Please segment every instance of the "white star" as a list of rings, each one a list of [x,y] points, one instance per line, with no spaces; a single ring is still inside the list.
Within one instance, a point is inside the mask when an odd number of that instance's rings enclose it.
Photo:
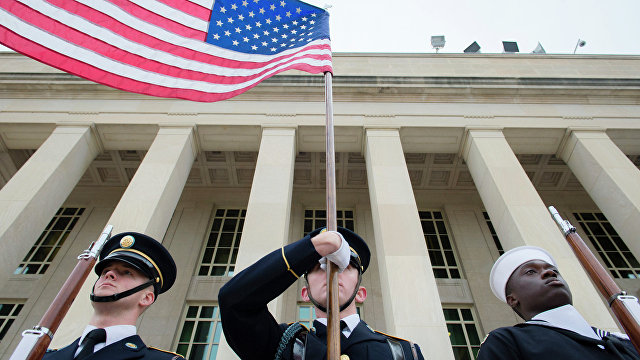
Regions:
[[[280,2],[280,5],[283,7],[285,7],[286,4],[284,0]]]
[[[296,8],[296,13],[300,14],[301,12],[301,8]]]
[[[295,29],[290,32],[293,34],[297,34],[297,32]]]
[[[303,21],[307,21],[307,19],[308,18],[304,17],[300,19]]]
[[[216,23],[218,26],[222,26],[223,24],[221,20],[217,20]]]
[[[279,31],[278,27],[274,27],[273,30],[273,31],[277,33],[278,31],[279,33]]]
[[[298,22],[294,20],[292,23],[294,26],[298,24]]]
[[[251,30],[253,28],[251,26],[247,24],[246,26],[245,26],[247,30]]]
[[[241,13],[238,17],[239,20],[243,21],[244,19],[244,17]]]
[[[281,16],[280,15],[276,15],[275,19],[278,21],[282,20],[281,19]]]
[[[276,50],[276,48],[272,47],[270,50],[273,52],[277,51]]]
[[[231,35],[230,31],[226,30],[224,33],[226,36],[230,36]]]
[[[228,21],[229,23],[233,23],[235,21],[230,17],[229,16]]]
[[[291,42],[295,42],[297,40],[295,38],[291,38],[290,40]]]
[[[289,12],[286,12],[286,16],[289,17],[291,17],[291,12],[287,11]]]
[[[283,28],[288,29],[289,27],[286,23],[285,25],[284,23]]]
[[[312,25],[316,24],[315,23],[314,19],[313,21],[312,19],[309,23]]]
[[[270,7],[271,10],[275,10],[275,5],[271,4]]]
[[[272,42],[276,42],[279,40],[276,38],[272,38]]]
[[[260,8],[259,10],[260,14],[264,14],[265,12],[264,8]]]
[[[223,7],[221,7],[220,10],[220,12],[225,13],[226,13],[227,10]]]
[[[310,36],[314,33],[312,32],[310,32],[306,35]]]
[[[268,47],[268,44],[265,40],[264,42],[263,40],[262,45],[266,47],[267,45]]]
[[[287,44],[283,43],[279,45],[282,47],[285,47],[286,45]]]
[[[235,28],[236,33],[240,33],[241,31],[242,30],[238,27]]]
[[[316,13],[312,13],[311,15],[312,17],[316,17],[317,14]]]
[[[249,41],[248,37],[243,37],[243,41],[245,42],[249,42]]]
[[[236,40],[232,40],[234,41],[232,42],[234,46],[238,46],[239,44],[240,43]]]
[[[284,40],[285,38],[286,40],[287,36],[286,34],[282,34],[281,36]]]
[[[249,15],[252,19],[255,15],[256,14],[252,11],[251,12],[250,10]]]
[[[255,24],[257,27],[261,27],[262,24],[260,22],[256,22]]]
[[[306,30],[306,25],[303,25],[299,27],[304,30],[305,28]]]
[[[264,35],[267,36],[269,35],[269,32],[265,30],[264,32],[263,30]]]
[[[248,7],[248,2],[245,0],[243,0],[242,3],[242,5],[246,7],[247,5]]]
[[[214,34],[213,37],[215,40],[219,40],[220,36],[218,34]]]
[[[271,24],[272,21],[268,18],[264,21],[268,24]]]
[[[256,39],[258,39],[260,37],[257,33],[252,36]]]
[[[254,0],[254,3],[258,3],[260,1],[258,0]]]
[[[252,50],[254,50],[254,51],[258,49],[258,47],[254,45],[251,46]]]
[[[233,9],[231,10],[237,10],[237,8],[238,8],[236,4],[232,4],[231,8]]]

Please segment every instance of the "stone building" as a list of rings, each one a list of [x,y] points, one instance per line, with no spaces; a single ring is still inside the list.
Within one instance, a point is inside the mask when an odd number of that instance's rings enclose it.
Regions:
[[[465,359],[475,352],[488,330],[518,322],[518,318],[492,295],[488,285],[489,269],[502,250],[525,244],[543,246],[552,252],[573,290],[575,305],[593,325],[612,330],[618,326],[545,208],[553,204],[571,222],[623,288],[636,295],[640,286],[640,171],[640,57],[503,54],[336,54],[334,83],[338,224],[352,228],[368,241],[374,256],[363,282],[370,296],[359,308],[362,317],[374,328],[416,341],[431,359]],[[324,92],[322,76],[293,72],[271,78],[245,94],[221,103],[200,103],[148,97],[115,90],[65,74],[17,54],[2,53],[0,61],[0,357],[7,358],[20,339],[20,331],[35,326],[75,264],[76,258],[109,222],[117,231],[140,231],[163,241],[180,267],[175,287],[142,316],[138,330],[148,344],[184,353],[192,358],[234,359],[220,332],[216,299],[219,287],[232,275],[266,253],[298,238],[324,222]],[[68,343],[81,333],[91,311],[87,294],[96,276],[91,275],[54,339],[54,347]],[[269,305],[280,321],[311,320],[311,306],[300,299],[299,284]]]

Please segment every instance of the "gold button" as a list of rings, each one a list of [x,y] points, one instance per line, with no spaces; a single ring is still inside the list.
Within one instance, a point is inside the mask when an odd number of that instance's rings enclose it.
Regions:
[[[348,355],[344,354],[340,356],[340,360],[350,360],[350,357]]]

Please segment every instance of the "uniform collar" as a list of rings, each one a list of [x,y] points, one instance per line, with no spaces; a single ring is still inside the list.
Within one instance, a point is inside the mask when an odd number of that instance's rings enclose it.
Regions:
[[[538,314],[525,323],[532,324],[544,325],[563,329],[575,332],[583,336],[598,340],[601,340],[601,337],[597,335],[593,329],[572,305],[564,305]]]
[[[104,328],[106,332],[106,342],[98,344],[93,348],[97,351],[104,347],[121,340],[131,336],[136,335],[136,327],[133,325],[117,325]],[[92,330],[96,329],[97,327],[91,325],[87,325],[83,333],[78,342],[78,345],[82,344],[82,342],[88,333]],[[81,347],[79,346],[75,353],[77,353],[80,351]]]
[[[351,334],[355,328],[360,322],[360,318],[358,314],[357,313],[345,317],[340,320],[343,321],[348,325],[341,331],[343,335],[348,338]],[[327,318],[317,318],[316,320],[322,324],[326,327],[327,323]]]

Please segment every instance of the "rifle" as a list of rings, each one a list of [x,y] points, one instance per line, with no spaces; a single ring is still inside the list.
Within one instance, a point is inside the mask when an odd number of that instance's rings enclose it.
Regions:
[[[549,206],[549,210],[552,216],[562,231],[578,259],[600,292],[608,301],[609,306],[629,337],[637,352],[640,353],[640,305],[637,298],[629,295],[618,286],[613,279],[610,274],[600,263],[582,239],[576,232],[576,228],[571,225],[568,220],[563,220],[556,209],[552,206]]]
[[[106,241],[110,238],[113,226],[107,224],[97,241],[92,242],[88,249],[82,252],[78,257],[78,262],[38,324],[31,329],[25,330],[22,334],[22,338],[9,360],[40,360],[44,355],[55,333],[93,267]]]

